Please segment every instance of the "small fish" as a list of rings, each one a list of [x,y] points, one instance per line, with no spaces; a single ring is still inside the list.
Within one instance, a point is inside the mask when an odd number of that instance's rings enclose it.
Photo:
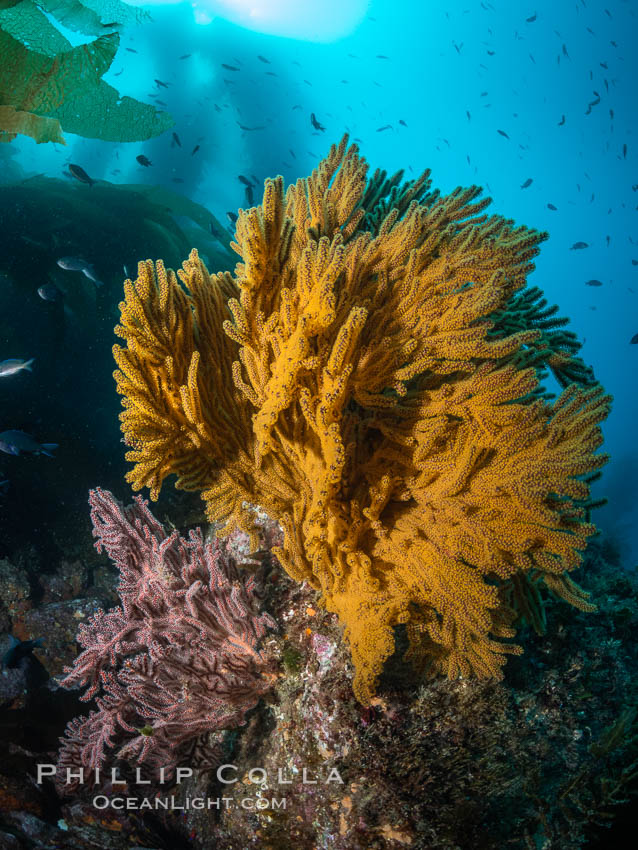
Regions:
[[[68,168],[71,175],[80,182],[84,183],[90,186],[92,186],[96,181],[91,178],[86,172],[83,168],[78,165],[74,164],[69,164]]]
[[[261,55],[258,55],[257,58],[264,63],[269,64],[270,64],[270,61],[268,59]]]
[[[565,44],[563,42],[562,47],[562,52],[565,57],[569,59],[570,58]]]
[[[238,217],[236,213],[228,211],[227,213],[226,211],[226,216],[230,223],[234,225],[236,224]]]
[[[531,53],[528,53],[529,57],[533,63],[534,64],[536,64],[536,61],[534,57]]]
[[[209,222],[209,227],[212,235],[219,239],[223,238],[224,234],[220,232],[220,231],[216,226],[212,218]]]
[[[532,184],[533,180],[532,178],[527,178],[521,186],[520,188],[523,189],[527,188]]]
[[[132,53],[137,53],[138,51],[132,48],[126,47],[125,50]]]
[[[64,293],[57,287],[55,283],[46,283],[37,289],[37,293],[43,300],[51,302],[58,302],[64,299]]]
[[[194,148],[191,153],[191,156],[198,152],[200,148],[200,146],[198,143]]]
[[[12,635],[9,635],[10,644],[9,648],[2,657],[1,666],[7,669],[13,669],[17,668],[22,660],[31,654],[34,649],[44,646],[44,641],[41,637],[35,640],[27,640],[25,641],[19,640]]]
[[[180,61],[188,58],[193,54],[187,53],[189,54],[185,54],[178,57]]]
[[[637,333],[631,338],[630,343],[631,344],[638,344],[638,333]]]
[[[240,68],[236,66],[234,66],[224,63],[223,62],[220,66],[227,70],[234,71],[236,72],[240,70]]]
[[[238,180],[246,186],[251,186],[252,184],[250,180],[243,175],[239,174],[241,175],[238,175]]]
[[[526,19],[526,22],[529,23],[535,22],[537,19],[537,15],[535,12],[533,15]]]
[[[392,125],[390,123],[379,128],[377,128],[376,132],[381,132],[390,129],[392,129]]]
[[[326,128],[322,125],[320,123],[316,118],[316,117],[313,111],[310,116],[310,120],[313,127],[317,130],[321,131],[325,131]]]
[[[563,114],[560,121],[558,122],[558,126],[561,126],[565,124],[565,119],[566,121],[565,115]]]
[[[245,131],[252,131],[261,130],[265,129],[265,125],[259,125],[252,127],[245,126],[238,122],[236,122],[241,129]]]
[[[377,54],[375,58],[379,59],[383,59],[386,60],[390,58],[386,55],[381,54]]]
[[[610,239],[611,239],[610,235],[606,235],[606,246],[609,247],[610,243]]]
[[[123,67],[121,70],[115,73],[114,72],[114,76],[118,76],[122,74],[124,70]]]
[[[467,109],[466,111],[466,115],[469,122],[471,119],[471,115],[469,111]]]
[[[170,84],[162,81],[158,79],[154,79],[154,81],[158,87],[167,88],[168,88]]]
[[[403,120],[401,119],[400,118],[398,123],[403,126],[406,127],[408,126],[406,122]]]
[[[62,257],[57,260],[57,265],[64,270],[75,271],[81,272],[97,286],[95,287],[101,287],[103,283],[96,275],[93,265],[89,263],[82,258],[74,257]]]
[[[579,242],[576,242],[572,245],[570,250],[575,250],[584,249],[589,247],[588,243],[581,241],[577,241]]]
[[[139,155],[136,157],[136,161],[141,165],[145,167],[149,167],[152,166],[152,162],[144,155]]]
[[[557,209],[558,208],[554,205],[550,203],[548,203],[547,206],[549,210],[556,211]]]
[[[279,75],[272,71],[267,71],[266,74],[274,77],[279,77],[277,76]]]
[[[26,361],[21,359],[7,359],[0,362],[0,377],[4,377],[13,375],[25,370],[32,371],[32,364],[34,361],[34,357]]]
[[[163,101],[159,99],[156,99],[156,102],[158,105],[165,106],[163,107],[167,106],[166,102]]]
[[[627,143],[623,144],[623,159],[626,159],[627,151]]]
[[[507,139],[509,139],[509,138],[508,134],[504,131],[500,129],[498,129],[497,132],[501,135]]]
[[[248,205],[252,206],[254,202],[253,188],[251,184],[245,187],[245,198]]]
[[[293,150],[291,149],[289,149],[289,152],[293,159],[296,159],[296,156]]]
[[[0,450],[7,454],[19,456],[22,452],[36,454],[43,454],[50,457],[54,456],[50,453],[58,448],[58,444],[48,443],[39,444],[33,437],[19,430],[9,430],[4,432],[0,433]]]
[[[177,133],[176,132],[172,132],[172,136],[173,142],[178,145],[176,146],[182,147],[181,142]]]
[[[603,284],[600,280],[596,279],[591,279],[587,281],[586,280],[585,285],[594,287],[598,287],[603,285]]]

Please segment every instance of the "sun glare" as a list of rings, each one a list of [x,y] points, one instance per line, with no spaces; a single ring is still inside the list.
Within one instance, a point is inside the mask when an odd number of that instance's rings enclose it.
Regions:
[[[298,0],[194,0],[192,4],[196,23],[204,25],[219,17],[254,31],[272,35],[319,42],[332,42],[348,35],[363,21],[370,0],[323,0],[318,4],[303,3]],[[127,0],[133,5],[148,7],[179,2],[181,0]]]

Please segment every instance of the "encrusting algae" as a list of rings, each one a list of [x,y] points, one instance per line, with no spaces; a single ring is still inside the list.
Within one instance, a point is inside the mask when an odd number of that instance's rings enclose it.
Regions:
[[[117,388],[123,397],[122,427],[134,467],[127,475],[135,490],[147,486],[155,499],[166,476],[177,474],[177,488],[202,491],[209,518],[252,532],[250,505],[259,505],[282,524],[285,542],[275,553],[291,577],[321,590],[321,603],[343,622],[356,670],[354,690],[361,703],[369,702],[385,660],[394,652],[394,625],[406,624],[412,662],[427,673],[501,678],[506,655],[523,651],[509,640],[522,618],[542,629],[542,586],[583,610],[593,610],[585,592],[569,578],[596,526],[589,522],[589,484],[608,456],[594,453],[603,441],[599,427],[611,403],[577,354],[579,345],[535,289],[524,288],[544,234],[483,213],[490,199],[477,200],[481,188],[457,189],[445,198],[430,189],[429,172],[405,184],[378,171],[367,180],[367,164],[345,137],[311,175],[285,190],[281,176],[266,182],[261,206],[239,211],[234,249],[242,259],[233,273],[209,274],[194,250],[176,275],[161,263],[141,262],[137,281],[126,280],[118,333],[127,347],[114,346]],[[564,390],[556,400],[540,385],[550,369]]]

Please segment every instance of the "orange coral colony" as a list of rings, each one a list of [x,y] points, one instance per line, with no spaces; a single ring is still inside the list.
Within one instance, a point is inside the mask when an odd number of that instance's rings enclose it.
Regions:
[[[282,524],[285,542],[275,553],[290,576],[321,590],[321,603],[343,623],[356,670],[354,691],[361,703],[370,701],[383,665],[395,648],[394,626],[405,624],[413,663],[429,673],[500,678],[507,654],[522,652],[510,639],[523,616],[537,624],[542,587],[585,610],[592,610],[586,594],[569,576],[596,527],[589,522],[589,483],[608,458],[596,452],[610,401],[576,355],[579,345],[525,283],[544,234],[483,213],[490,199],[478,199],[480,188],[459,189],[444,197],[430,189],[429,172],[400,186],[401,173],[388,179],[383,171],[367,178],[367,164],[345,137],[310,176],[285,189],[281,177],[266,181],[261,205],[239,212],[233,249],[242,257],[233,273],[209,274],[194,250],[176,275],[161,263],[141,262],[137,281],[126,280],[118,333],[127,347],[114,346],[117,388],[123,397],[122,427],[133,467],[127,477],[136,490],[147,486],[155,499],[166,476],[177,474],[177,488],[202,491],[209,518],[252,531],[250,505],[259,505]],[[556,400],[540,385],[550,369],[564,389]]]

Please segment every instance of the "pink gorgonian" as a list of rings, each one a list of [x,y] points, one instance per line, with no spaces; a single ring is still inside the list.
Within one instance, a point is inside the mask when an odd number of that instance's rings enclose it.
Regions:
[[[64,669],[63,687],[88,686],[81,700],[96,698],[97,709],[69,723],[61,743],[57,776],[61,788],[71,790],[78,781],[66,782],[66,768],[84,768],[87,783],[96,770],[119,759],[148,768],[164,767],[166,776],[195,742],[210,733],[243,725],[246,715],[272,683],[273,673],[258,645],[267,628],[276,626],[270,615],[260,612],[254,575],[240,574],[230,553],[233,539],[205,541],[200,529],[192,530],[186,540],[176,530],[169,534],[150,512],[147,502],[137,495],[130,507],[123,507],[110,492],[97,488],[89,495],[96,550],[105,550],[120,572],[118,592],[122,603],[106,612],[99,610],[87,623],[80,626],[77,639],[83,650],[72,666]]]

